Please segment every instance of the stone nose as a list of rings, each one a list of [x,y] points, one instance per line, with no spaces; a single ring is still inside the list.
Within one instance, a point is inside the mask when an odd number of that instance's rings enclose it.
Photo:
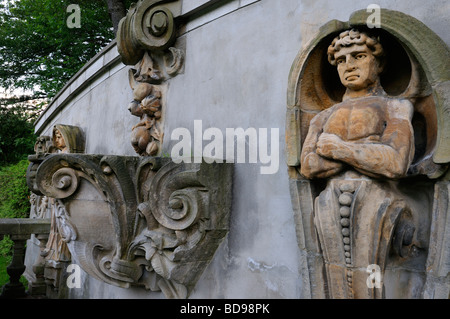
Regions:
[[[347,60],[345,64],[346,65],[346,69],[347,71],[351,71],[355,69],[356,69],[355,59],[351,58],[347,59]]]

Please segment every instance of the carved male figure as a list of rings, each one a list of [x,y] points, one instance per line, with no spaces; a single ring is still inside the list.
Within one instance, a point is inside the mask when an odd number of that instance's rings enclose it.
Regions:
[[[353,29],[344,32],[334,39],[328,50],[328,60],[332,65],[336,65],[341,82],[346,88],[342,103],[337,104],[323,111],[313,118],[310,124],[309,131],[304,143],[301,156],[301,173],[308,178],[325,178],[335,175],[344,170],[349,165],[361,173],[373,177],[397,178],[405,176],[414,155],[414,137],[411,122],[413,111],[413,105],[407,100],[388,98],[380,84],[379,76],[383,69],[383,48],[376,38],[357,30]]]
[[[384,296],[384,290],[368,289],[366,267],[376,263],[384,273],[386,265],[395,260],[400,263],[407,257],[410,245],[422,246],[414,239],[417,222],[417,212],[411,200],[398,188],[395,180],[406,176],[414,154],[414,136],[411,122],[414,110],[409,100],[388,97],[380,83],[380,74],[383,70],[384,51],[378,39],[360,31],[352,29],[344,32],[334,39],[328,49],[328,61],[336,66],[341,82],[346,88],[343,101],[321,112],[312,119],[303,147],[301,157],[301,172],[307,179],[328,178],[326,187],[314,201],[314,222],[323,252],[330,298],[378,298]],[[397,255],[390,255],[389,251],[396,251]]]

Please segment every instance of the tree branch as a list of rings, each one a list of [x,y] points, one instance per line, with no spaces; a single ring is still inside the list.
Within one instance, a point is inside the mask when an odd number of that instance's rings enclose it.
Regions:
[[[109,13],[111,18],[114,30],[114,34],[117,34],[118,26],[118,25],[120,21],[126,14],[124,2],[123,0],[107,0],[108,10]]]

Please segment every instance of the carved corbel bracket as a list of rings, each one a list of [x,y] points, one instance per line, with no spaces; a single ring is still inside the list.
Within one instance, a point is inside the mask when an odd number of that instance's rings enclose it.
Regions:
[[[47,157],[39,166],[36,173],[36,185],[43,194],[58,199],[66,208],[59,216],[63,220],[65,234],[72,256],[87,273],[104,282],[121,287],[142,286],[153,291],[161,291],[169,298],[186,298],[209,263],[228,231],[229,216],[231,204],[232,166],[228,164],[187,163],[175,164],[168,158],[111,156],[71,154],[55,154]]]
[[[177,29],[175,19],[181,13],[181,1],[165,0],[142,0],[130,8],[127,15],[120,22],[117,35],[118,50],[124,64],[133,66],[129,72],[129,80],[133,93],[133,101],[129,104],[128,108],[132,115],[139,117],[141,121],[132,128],[131,143],[136,152],[140,155],[156,156],[160,153],[163,136],[163,129],[164,101],[163,97],[164,87],[164,82],[177,75],[183,69],[184,56],[183,51],[173,46],[175,42]]]

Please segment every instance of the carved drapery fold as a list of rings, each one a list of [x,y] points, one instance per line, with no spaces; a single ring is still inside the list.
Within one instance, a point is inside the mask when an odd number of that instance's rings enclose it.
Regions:
[[[154,291],[162,290],[168,298],[186,298],[210,261],[227,232],[231,200],[232,165],[226,164],[174,164],[169,158],[128,157],[64,154],[51,155],[39,166],[36,176],[36,183],[42,192],[64,204],[58,216],[64,237],[75,259],[86,272],[98,279],[120,287],[141,286]]]

